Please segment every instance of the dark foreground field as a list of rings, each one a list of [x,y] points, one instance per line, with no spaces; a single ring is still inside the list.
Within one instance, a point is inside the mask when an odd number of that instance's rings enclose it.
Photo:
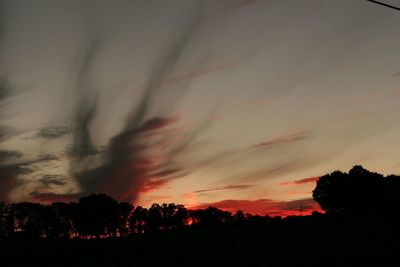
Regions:
[[[400,235],[396,225],[380,224],[370,225],[352,224],[344,225],[294,226],[274,226],[255,228],[247,228],[200,230],[177,233],[167,233],[137,236],[130,239],[106,240],[36,241],[10,241],[1,243],[1,266],[365,266],[400,266]]]

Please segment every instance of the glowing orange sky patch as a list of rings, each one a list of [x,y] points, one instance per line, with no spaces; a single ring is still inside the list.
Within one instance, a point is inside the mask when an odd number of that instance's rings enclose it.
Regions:
[[[192,208],[197,206],[198,205],[196,199],[196,195],[193,193],[188,193],[190,194],[186,194],[182,197],[184,197],[186,203],[185,204],[186,208]]]

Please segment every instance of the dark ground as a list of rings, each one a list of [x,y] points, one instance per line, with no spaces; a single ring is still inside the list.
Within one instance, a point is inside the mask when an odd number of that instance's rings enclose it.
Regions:
[[[130,239],[106,240],[30,241],[9,241],[0,243],[0,256],[2,260],[1,266],[208,266],[339,266],[400,266],[400,235],[399,226],[391,224],[379,224],[369,225],[353,223],[352,224],[287,226],[278,226],[201,230],[173,233],[167,233],[137,236]]]

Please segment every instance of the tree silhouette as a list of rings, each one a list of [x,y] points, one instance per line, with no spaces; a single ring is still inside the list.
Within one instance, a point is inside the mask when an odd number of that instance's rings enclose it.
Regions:
[[[166,230],[172,230],[174,227],[174,217],[177,210],[177,208],[176,204],[173,203],[169,204],[163,203],[161,206],[161,214],[162,218],[161,225],[162,223],[162,228]]]
[[[0,240],[3,239],[5,239],[7,235],[6,232],[6,204],[4,202],[0,202]]]
[[[20,203],[12,204],[9,211],[9,216],[12,216],[13,220],[12,221],[14,225],[14,232],[16,232],[19,237],[31,239],[39,239],[45,235],[45,227],[46,219],[44,206],[36,203],[22,202]]]
[[[393,186],[388,185],[388,180],[399,180],[393,178],[389,179],[380,174],[369,171],[358,165],[352,168],[348,174],[338,171],[322,176],[317,182],[316,188],[313,191],[313,197],[319,204],[323,210],[330,214],[341,214],[347,216],[382,216],[388,203],[388,192],[392,190],[392,197],[394,200],[400,191],[393,191]]]
[[[73,222],[74,216],[72,207],[75,205],[71,203],[56,202],[51,204],[48,208],[48,214],[47,218],[49,223],[49,228],[47,229],[48,233],[47,234],[49,238],[64,239],[70,238],[74,231],[75,231]]]
[[[176,211],[174,215],[174,218],[173,223],[176,227],[178,229],[183,229],[188,224],[189,214],[188,210],[182,205],[176,205]]]
[[[148,215],[147,220],[148,231],[155,232],[159,232],[164,229],[163,221],[163,217],[161,207],[160,205],[155,203],[155,204],[152,205],[148,211]]]
[[[147,222],[148,214],[147,209],[144,208],[140,206],[137,206],[128,220],[129,220],[129,227],[131,232],[137,234],[143,234],[145,231],[147,227]]]
[[[80,198],[79,201],[78,212],[79,216],[76,218],[78,223],[78,231],[81,235],[86,236],[94,236],[99,239],[101,235],[114,235],[117,227],[119,218],[117,210],[118,210],[118,202],[108,196],[104,194],[92,194],[92,195],[85,197]]]
[[[399,219],[400,217],[400,177],[395,175],[390,175],[386,177],[387,186],[386,184],[387,194],[387,196],[384,210],[386,214],[388,214],[390,217]]]
[[[127,236],[129,231],[128,223],[128,219],[134,207],[129,203],[125,202],[121,202],[123,203],[118,203],[117,210],[118,218],[116,228],[117,229],[120,236]]]
[[[232,217],[232,222],[236,225],[244,225],[242,224],[246,223],[246,218],[247,220],[246,216],[242,210],[238,210]]]
[[[196,224],[202,226],[216,226],[220,225],[224,223],[229,223],[232,215],[230,212],[221,210],[215,207],[210,206],[206,209],[202,210],[195,210],[191,212],[191,216]]]
[[[120,203],[105,194],[94,194],[80,198],[78,203],[74,202],[67,203],[57,202],[47,205],[26,202],[6,204],[0,202],[0,239],[13,239],[17,238],[30,239],[54,239],[126,237],[131,235],[181,230],[189,227],[193,229],[219,229],[226,226],[231,227],[239,227],[257,226],[305,225],[311,223],[327,222],[331,219],[344,218],[396,220],[400,220],[400,177],[395,175],[384,176],[380,174],[366,170],[361,166],[354,166],[348,173],[337,171],[320,177],[313,192],[313,197],[326,213],[313,212],[311,216],[301,216],[273,217],[247,214],[240,210],[234,214],[211,206],[205,209],[187,210],[184,206],[173,203],[160,205],[155,203],[148,209],[139,206],[135,208],[129,203],[124,202]]]

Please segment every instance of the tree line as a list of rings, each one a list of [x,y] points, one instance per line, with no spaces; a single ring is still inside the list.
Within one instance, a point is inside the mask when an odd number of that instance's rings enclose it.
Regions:
[[[56,202],[48,205],[26,202],[6,204],[0,202],[0,239],[62,239],[121,238],[134,235],[172,231],[182,231],[186,229],[196,229],[218,227],[243,227],[277,225],[296,225],[327,222],[346,219],[358,219],[367,220],[376,219],[400,221],[400,177],[393,175],[385,176],[367,170],[360,166],[355,166],[347,173],[337,171],[320,177],[313,192],[313,197],[326,213],[313,212],[312,216],[289,216],[284,218],[247,214],[239,210],[235,214],[211,206],[206,209],[188,210],[183,205],[169,204],[153,204],[149,209],[140,206],[134,207],[131,203],[119,202],[104,194],[94,194],[80,198],[78,202]]]
[[[230,226],[242,225],[246,223],[259,224],[275,220],[271,217],[246,214],[239,210],[234,214],[211,206],[206,209],[188,210],[184,206],[172,203],[168,204],[153,204],[149,209],[139,206],[135,207],[129,203],[119,202],[104,194],[94,194],[80,198],[78,202],[56,202],[48,205],[26,202],[8,204],[0,203],[0,239],[82,239],[127,237],[132,235],[170,231],[178,231],[190,228],[214,227],[232,225]]]

